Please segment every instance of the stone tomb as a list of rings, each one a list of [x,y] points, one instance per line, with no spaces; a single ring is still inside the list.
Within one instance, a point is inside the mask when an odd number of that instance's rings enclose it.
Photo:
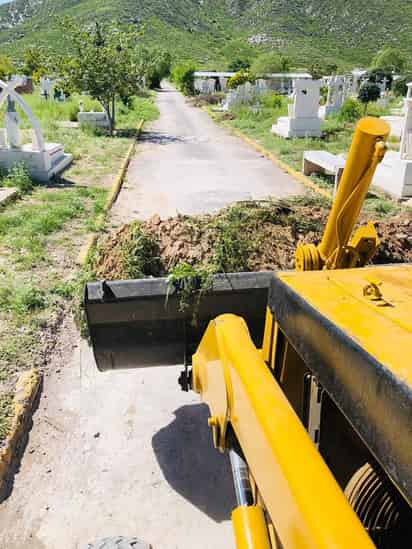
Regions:
[[[55,143],[46,143],[40,126],[32,111],[15,90],[21,83],[17,80],[6,82],[0,80],[0,108],[7,100],[7,107],[4,120],[4,128],[0,128],[0,167],[8,169],[19,163],[24,163],[33,179],[43,182],[48,182],[53,176],[62,172],[72,161],[72,155],[64,153],[63,145]],[[27,117],[32,127],[32,139],[31,143],[22,144],[20,128],[20,119],[16,109],[16,103],[20,106]]]
[[[93,111],[85,112],[83,103],[81,100],[80,105],[80,110],[78,114],[78,122],[82,125],[86,125],[95,128],[110,129],[110,122],[108,116],[106,112],[97,112]]]
[[[379,187],[390,194],[398,198],[407,198],[412,197],[412,97],[407,99],[406,103],[407,109],[401,141],[400,152],[391,151],[387,151],[384,159],[378,166],[373,182],[373,184]]]
[[[285,138],[321,137],[321,120],[318,114],[319,108],[321,80],[314,80],[303,79],[301,80],[296,80],[293,96],[293,103],[288,106],[288,117],[279,117],[277,123],[272,126],[272,133],[276,134]]]

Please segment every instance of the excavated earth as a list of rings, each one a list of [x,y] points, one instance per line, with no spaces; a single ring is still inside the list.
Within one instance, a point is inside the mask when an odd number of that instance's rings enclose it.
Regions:
[[[182,262],[194,266],[204,266],[216,264],[216,254],[219,249],[229,265],[238,265],[237,269],[224,269],[221,263],[217,271],[249,271],[291,269],[294,265],[294,253],[299,242],[318,242],[322,235],[330,209],[316,199],[310,204],[303,203],[298,199],[276,202],[253,202],[236,204],[213,215],[191,216],[177,216],[162,220],[156,215],[146,222],[135,222],[124,226],[118,231],[108,236],[99,248],[94,270],[99,279],[113,280],[151,276],[165,276]],[[382,244],[373,260],[374,264],[412,262],[412,210],[374,222]],[[138,255],[139,271],[134,270],[130,266],[137,258],[132,255]],[[149,240],[149,245],[135,245],[144,238]],[[370,218],[369,214],[360,221],[365,222]]]

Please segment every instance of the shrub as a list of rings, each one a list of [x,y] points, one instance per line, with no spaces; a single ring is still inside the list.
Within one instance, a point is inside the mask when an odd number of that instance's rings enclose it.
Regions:
[[[230,89],[235,89],[240,86],[246,83],[247,82],[253,83],[254,79],[251,74],[247,71],[240,71],[230,78],[229,79],[227,83],[227,87]]]
[[[180,91],[186,95],[194,95],[194,80],[195,66],[190,63],[186,63],[188,64],[178,65],[174,67],[171,74],[172,80],[176,85]]]
[[[251,65],[250,60],[245,58],[237,58],[230,62],[228,66],[228,70],[231,72],[236,72],[244,70],[249,70]]]
[[[75,103],[71,103],[69,108],[68,110],[69,120],[72,122],[77,122],[78,118],[78,114],[80,110],[80,106],[79,105]]]
[[[24,163],[20,163],[14,165],[9,171],[5,177],[1,180],[1,185],[5,187],[13,187],[18,189],[20,195],[26,194],[32,190],[33,186],[33,182],[29,173]]]
[[[378,100],[380,96],[381,90],[380,92],[380,87],[376,84],[369,82],[367,82],[360,88],[358,98],[360,102],[364,104],[364,113],[366,114],[369,101],[370,102],[374,102]]]
[[[362,108],[359,102],[353,98],[349,98],[345,100],[345,101],[338,115],[338,120],[342,122],[355,122],[361,118],[362,114]]]
[[[281,96],[274,93],[269,92],[264,94],[260,97],[260,102],[263,107],[270,109],[279,109],[282,107],[283,103],[282,98]]]
[[[393,85],[393,91],[396,96],[406,97],[407,91],[408,91],[407,84],[412,81],[412,74],[408,74],[396,80]]]

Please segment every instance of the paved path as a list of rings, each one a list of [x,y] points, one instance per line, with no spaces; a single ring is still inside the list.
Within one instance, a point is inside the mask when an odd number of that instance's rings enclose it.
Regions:
[[[230,549],[234,546],[230,518],[234,502],[233,488],[227,459],[214,450],[207,424],[207,410],[194,394],[183,394],[177,385],[178,368],[162,368],[103,374],[97,372],[91,352],[86,343],[81,341],[74,325],[67,319],[58,353],[54,356],[50,376],[46,377],[43,393],[20,469],[15,478],[12,493],[0,507],[0,549],[74,549],[93,539],[121,534],[139,536],[151,542],[154,549]],[[281,196],[302,190],[299,185],[241,142],[213,124],[204,113],[187,106],[181,96],[170,89],[158,95],[161,119],[146,133],[138,154],[132,163],[128,182],[113,210],[114,223],[123,223],[138,216],[147,217],[157,212],[164,216],[180,212],[210,211],[234,200],[271,195]]]
[[[265,198],[269,196],[282,197],[303,192],[302,185],[277,167],[270,161],[252,149],[241,140],[220,127],[202,110],[189,106],[183,96],[170,87],[166,87],[157,97],[161,116],[142,136],[139,153],[131,163],[127,182],[113,211],[115,222],[122,223],[133,214],[144,219],[158,213],[162,218],[180,213],[191,214],[217,210],[234,201]]]

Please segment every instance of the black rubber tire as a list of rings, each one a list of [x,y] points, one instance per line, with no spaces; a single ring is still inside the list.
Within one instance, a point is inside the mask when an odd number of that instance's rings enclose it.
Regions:
[[[142,541],[137,538],[129,538],[118,536],[119,537],[107,538],[87,544],[81,548],[83,549],[152,549],[150,545]]]

